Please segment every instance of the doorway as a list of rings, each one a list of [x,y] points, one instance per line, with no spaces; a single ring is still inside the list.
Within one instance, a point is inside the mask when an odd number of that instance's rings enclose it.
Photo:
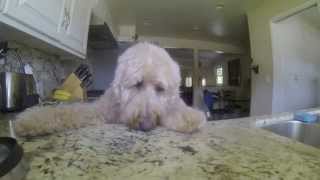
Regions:
[[[168,48],[167,50],[174,60],[179,64],[181,71],[181,76],[182,80],[180,90],[182,99],[189,105],[201,109],[205,106],[207,111],[208,109],[211,114],[211,120],[217,120],[230,119],[249,116],[251,92],[250,94],[251,86],[251,58],[245,54],[239,54],[210,50],[198,50],[197,54],[199,55],[195,58],[194,49]],[[198,78],[195,79],[195,69],[198,70]],[[199,64],[199,68],[194,68],[195,64]],[[199,63],[195,63],[195,59],[199,61]],[[195,87],[195,80],[197,80],[197,84]]]

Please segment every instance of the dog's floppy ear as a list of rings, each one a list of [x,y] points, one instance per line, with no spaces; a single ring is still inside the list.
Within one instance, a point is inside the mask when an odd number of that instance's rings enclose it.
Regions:
[[[133,68],[137,66],[136,64],[133,64],[137,58],[133,51],[132,47],[127,50],[121,55],[119,57],[117,61],[117,67],[116,65],[115,75],[112,83],[112,87],[115,88],[119,88],[123,86],[128,79],[129,78],[131,77],[133,72],[136,72],[136,68]]]

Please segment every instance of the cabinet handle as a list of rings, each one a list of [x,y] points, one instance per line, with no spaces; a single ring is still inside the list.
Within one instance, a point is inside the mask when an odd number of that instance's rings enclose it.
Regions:
[[[64,10],[63,16],[63,20],[61,26],[62,27],[65,29],[66,21],[66,7]]]
[[[64,19],[63,17],[62,27],[67,31],[70,24],[70,13],[67,8],[65,8],[64,13]]]
[[[67,15],[66,29],[66,31],[69,27],[71,19],[70,16],[70,12],[68,12]]]
[[[4,9],[6,1],[4,0],[0,0],[0,12],[4,11]]]

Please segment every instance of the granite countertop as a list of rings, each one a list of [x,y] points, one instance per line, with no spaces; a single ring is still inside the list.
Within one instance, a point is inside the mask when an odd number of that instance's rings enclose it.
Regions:
[[[227,121],[211,122],[199,132],[189,135],[182,134],[159,128],[148,133],[132,131],[121,125],[106,125],[98,127],[89,127],[46,136],[29,139],[20,139],[25,151],[30,166],[30,170],[27,176],[27,180],[46,180],[75,179],[79,180],[132,179],[171,179],[175,180],[180,179],[249,179],[320,179],[320,150],[257,128],[258,124],[283,120],[291,117],[290,113],[279,117],[269,116],[269,120],[253,118],[236,119]]]

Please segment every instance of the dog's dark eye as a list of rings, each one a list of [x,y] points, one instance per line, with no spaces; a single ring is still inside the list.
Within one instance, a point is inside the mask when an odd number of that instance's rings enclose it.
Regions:
[[[161,93],[165,91],[165,88],[164,87],[160,85],[156,85],[155,88],[156,92]]]
[[[135,88],[140,89],[143,87],[144,83],[143,81],[141,81],[137,82],[134,86]]]

